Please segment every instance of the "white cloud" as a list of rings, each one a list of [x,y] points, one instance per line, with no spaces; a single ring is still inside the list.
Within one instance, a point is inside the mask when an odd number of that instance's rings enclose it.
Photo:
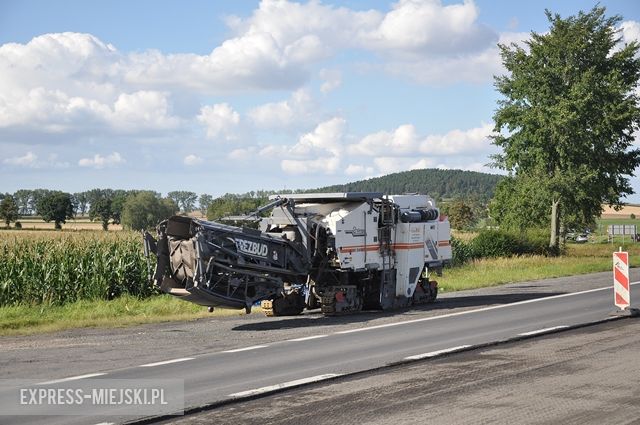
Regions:
[[[183,158],[183,163],[188,166],[193,166],[198,165],[203,163],[204,161],[202,158],[197,156],[193,154],[190,154]]]
[[[200,113],[197,118],[199,122],[205,125],[207,137],[211,139],[215,139],[221,137],[227,140],[231,140],[236,137],[235,132],[240,122],[240,115],[230,106],[226,103],[211,105],[208,105],[201,108]]]
[[[90,167],[100,169],[107,167],[115,167],[122,164],[126,162],[124,158],[117,152],[113,152],[112,154],[105,156],[99,154],[95,154],[92,158],[83,158],[79,160],[78,165],[82,167]]]
[[[248,116],[256,127],[266,129],[274,129],[305,125],[311,122],[314,117],[315,107],[315,103],[307,89],[299,89],[292,93],[290,99],[284,101],[269,103],[255,107],[248,112]]]
[[[334,174],[339,169],[340,163],[340,157],[329,157],[306,160],[292,160],[286,159],[281,161],[281,167],[284,172],[290,174],[315,174],[319,173],[326,174]]]
[[[343,139],[346,128],[346,120],[342,118],[337,117],[321,123],[313,131],[302,136],[299,141],[292,149],[292,153],[301,156],[308,156],[320,151],[327,152],[337,157],[342,152]]]
[[[640,43],[640,22],[634,21],[624,21],[621,25],[620,29],[622,33],[622,41],[625,43],[629,43],[634,41]]]
[[[323,82],[319,90],[324,94],[328,93],[336,89],[341,85],[342,81],[342,76],[340,71],[335,69],[324,69],[324,68],[320,70],[319,75],[320,79],[324,81]]]
[[[266,158],[275,158],[280,159],[281,169],[289,174],[312,174],[316,173],[331,174],[337,172],[340,166],[346,128],[346,119],[335,117],[317,125],[314,130],[301,136],[295,145],[268,145],[260,148],[259,155]],[[247,151],[239,151],[236,155],[243,154]]]
[[[371,175],[374,171],[373,167],[355,164],[349,164],[345,170],[345,174],[349,176],[360,175]]]
[[[427,158],[423,158],[416,161],[416,157],[375,157],[373,162],[381,174],[386,174],[410,170],[435,167],[435,162]]]
[[[493,131],[493,124],[483,124],[482,126],[466,130],[452,130],[443,135],[429,135],[422,141],[419,152],[433,156],[476,155],[489,152],[492,148],[491,142],[489,138]]]
[[[176,117],[171,115],[169,102],[167,98],[168,94],[155,91],[138,91],[131,94],[124,93],[120,94],[114,104],[113,113],[107,116],[114,129],[123,130],[149,129],[156,130],[164,130],[176,128],[180,125],[180,120]]]
[[[493,124],[484,124],[479,127],[466,130],[454,129],[443,135],[429,135],[425,137],[419,137],[414,126],[410,124],[400,126],[392,132],[382,131],[370,134],[364,137],[357,143],[348,146],[347,152],[352,155],[399,157],[409,154],[426,154],[430,156],[449,156],[486,153],[492,148],[489,137],[492,133]]]
[[[317,125],[314,130],[301,136],[296,144],[292,145],[268,145],[261,148],[259,152],[260,156],[269,158],[300,159],[310,159],[320,157],[334,156],[337,157],[342,153],[346,128],[346,120],[339,117],[335,117]]]
[[[248,148],[241,148],[232,150],[228,155],[228,158],[234,160],[239,160],[241,161],[250,159],[256,155],[256,147],[250,147]]]
[[[36,167],[38,157],[33,152],[29,151],[23,156],[3,159],[3,163],[11,165],[26,167]]]
[[[452,4],[444,6],[439,0],[400,0],[384,17],[374,30],[364,36],[363,45],[375,50],[382,50],[391,55],[426,54],[432,55],[436,54],[453,55],[473,51],[480,51],[497,41],[497,34],[489,28],[477,23],[478,10],[473,1],[465,1],[461,4]]]
[[[447,84],[463,81],[475,83],[487,83],[491,81],[494,75],[499,75],[505,72],[497,43],[506,44],[522,42],[530,37],[530,33],[501,33],[497,42],[488,43],[484,49],[465,53],[435,56],[426,54],[418,57],[403,59],[390,60],[381,65],[387,73],[401,77],[407,77],[420,84]]]
[[[419,142],[414,125],[402,125],[392,132],[382,131],[365,136],[359,143],[349,146],[348,150],[351,155],[366,155],[370,156],[385,155],[400,156],[417,150]]]

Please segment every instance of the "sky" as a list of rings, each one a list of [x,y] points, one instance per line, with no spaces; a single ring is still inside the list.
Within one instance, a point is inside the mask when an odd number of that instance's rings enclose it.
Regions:
[[[94,188],[172,190],[187,190],[216,196],[265,189],[304,189],[349,182],[400,171],[422,168],[460,169],[500,173],[487,165],[496,148],[491,145],[492,119],[499,97],[493,85],[493,76],[504,73],[496,44],[522,41],[549,28],[545,8],[564,17],[590,10],[597,2],[581,0],[532,1],[473,0],[325,1],[172,1],[0,0],[0,192],[39,188],[77,192]],[[640,1],[602,0],[608,15],[622,15],[620,35],[625,42],[640,40]],[[633,189],[640,193],[640,179],[632,178]],[[638,193],[627,200],[640,203]]]

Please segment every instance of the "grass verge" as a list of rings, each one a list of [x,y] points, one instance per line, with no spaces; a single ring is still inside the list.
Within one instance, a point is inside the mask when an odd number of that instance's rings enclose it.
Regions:
[[[65,330],[74,328],[101,327],[109,328],[130,326],[139,324],[191,320],[206,317],[215,317],[244,314],[244,310],[217,309],[212,313],[208,313],[205,307],[200,306],[180,300],[168,295],[160,295],[142,299],[126,295],[110,301],[99,300],[91,301],[84,300],[66,304],[61,306],[50,306],[42,305],[32,306],[24,305],[0,307],[0,335],[4,336],[13,335],[25,335]]]
[[[444,270],[444,275],[437,279],[441,291],[454,291],[494,286],[502,284],[607,271],[612,270],[612,253],[619,247],[608,244],[587,244],[577,245],[568,245],[566,254],[559,257],[525,256],[506,258],[487,258],[472,261],[462,266]],[[637,265],[640,254],[640,244],[629,244],[621,248],[629,253],[631,266]]]

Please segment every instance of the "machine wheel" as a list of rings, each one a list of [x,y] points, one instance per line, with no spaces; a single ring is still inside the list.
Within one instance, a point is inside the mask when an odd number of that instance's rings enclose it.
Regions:
[[[265,300],[261,302],[261,306],[267,317],[278,316],[292,316],[301,314],[304,309],[305,305],[303,296],[295,292],[270,300]]]
[[[422,280],[419,281],[413,296],[413,305],[420,304],[432,303],[436,300],[438,292],[438,285],[436,281]]]

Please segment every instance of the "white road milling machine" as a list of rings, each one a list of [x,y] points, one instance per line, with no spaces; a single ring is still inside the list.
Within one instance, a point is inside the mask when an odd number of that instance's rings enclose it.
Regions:
[[[220,223],[181,216],[175,216],[157,225],[157,239],[145,232],[145,253],[156,257],[155,271],[151,273],[151,279],[162,291],[191,302],[210,307],[244,308],[249,313],[253,305],[260,305],[268,316],[297,315],[305,309],[320,309],[324,315],[336,315],[372,309],[386,310],[436,301],[438,283],[429,279],[432,274],[441,275],[443,266],[451,260],[450,227],[447,218],[440,215],[433,199],[425,195],[384,195],[380,193],[349,192],[345,193],[313,193],[276,195],[270,198],[271,202],[248,215],[229,219],[258,222],[258,228],[232,226]],[[261,217],[269,209],[270,215]]]

